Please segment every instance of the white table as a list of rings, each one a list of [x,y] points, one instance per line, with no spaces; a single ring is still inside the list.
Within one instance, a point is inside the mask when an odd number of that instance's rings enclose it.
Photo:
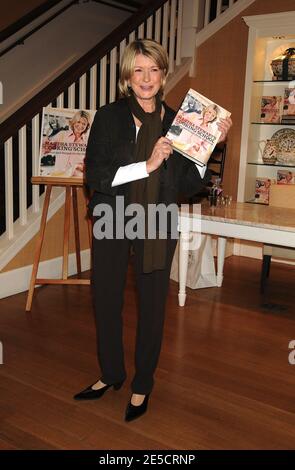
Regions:
[[[223,281],[223,270],[225,255],[226,242],[227,238],[234,238],[295,248],[295,209],[291,209],[247,203],[233,203],[228,207],[210,207],[206,204],[201,206],[201,213],[194,213],[192,207],[187,205],[182,206],[179,217],[180,244],[179,247],[179,305],[184,307],[186,298],[186,282],[188,263],[189,245],[188,241],[192,232],[199,232],[218,236],[217,275],[217,285],[220,287]]]

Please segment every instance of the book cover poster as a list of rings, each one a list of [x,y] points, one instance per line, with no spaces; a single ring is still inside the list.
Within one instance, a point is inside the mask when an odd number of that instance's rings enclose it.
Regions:
[[[221,134],[217,125],[221,118],[229,117],[231,113],[194,90],[190,89],[186,95],[181,105],[166,136],[172,141],[173,148],[186,157],[192,160],[196,163],[202,165],[206,164],[214,148],[218,141]]]
[[[42,130],[40,147],[39,176],[47,177],[76,178],[83,178],[84,170],[84,161],[89,133],[94,117],[96,111],[46,107],[43,109]]]
[[[261,122],[264,123],[280,123],[281,117],[282,96],[262,96],[261,101]]]
[[[277,184],[295,184],[295,173],[291,171],[285,170],[278,170],[277,173]]]
[[[269,198],[271,182],[271,179],[267,178],[257,178],[255,184],[255,202],[258,203],[265,204],[269,204]]]

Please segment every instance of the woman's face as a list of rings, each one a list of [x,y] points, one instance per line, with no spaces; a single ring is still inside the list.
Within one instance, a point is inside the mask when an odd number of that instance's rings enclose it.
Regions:
[[[73,125],[73,129],[74,133],[82,134],[86,130],[88,123],[87,119],[83,117],[81,117],[76,121],[75,121]]]
[[[204,121],[206,122],[210,122],[216,118],[216,111],[211,107],[210,107],[205,111],[204,116]]]
[[[156,95],[161,87],[162,83],[163,72],[155,62],[151,59],[147,57],[142,54],[138,54],[135,59],[135,63],[134,65],[133,72],[129,80],[129,85],[132,89],[139,103],[148,101],[152,100]]]

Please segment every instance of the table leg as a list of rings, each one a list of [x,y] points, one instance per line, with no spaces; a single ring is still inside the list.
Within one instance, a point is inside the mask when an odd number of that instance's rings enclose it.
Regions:
[[[226,242],[226,238],[222,237],[218,237],[218,247],[217,266],[217,286],[220,287],[222,286],[223,278],[223,271],[225,256]]]
[[[180,232],[179,245],[179,295],[178,293],[179,306],[184,306],[186,299],[186,284],[188,264],[189,251],[188,248],[188,242],[190,234],[185,232]]]

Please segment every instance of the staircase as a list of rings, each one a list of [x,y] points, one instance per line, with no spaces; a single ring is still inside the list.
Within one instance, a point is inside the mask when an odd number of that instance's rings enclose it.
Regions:
[[[159,41],[167,51],[169,56],[169,76],[167,84],[167,92],[173,88],[178,80],[189,70],[194,73],[193,59],[196,45],[203,41],[207,30],[215,31],[255,0],[184,0],[120,1],[106,0],[118,7],[123,8],[136,9],[135,13],[128,17],[125,21],[56,77],[3,122],[0,126],[0,268],[1,271],[33,237],[37,232],[39,227],[44,196],[42,186],[32,186],[30,182],[31,176],[37,175],[38,169],[41,118],[42,108],[49,105],[60,107],[95,109],[117,99],[118,63],[127,44],[136,38],[148,37]],[[30,265],[16,278],[13,272],[0,272],[0,298],[27,289],[31,270]],[[64,204],[64,190],[56,187],[50,203],[49,218]],[[84,270],[89,267],[89,253],[85,258]],[[76,273],[74,264],[70,274]],[[144,3],[142,7],[137,10],[139,3]],[[15,280],[9,286],[9,279]],[[55,276],[52,270],[51,277]],[[49,277],[45,272],[44,277]]]

